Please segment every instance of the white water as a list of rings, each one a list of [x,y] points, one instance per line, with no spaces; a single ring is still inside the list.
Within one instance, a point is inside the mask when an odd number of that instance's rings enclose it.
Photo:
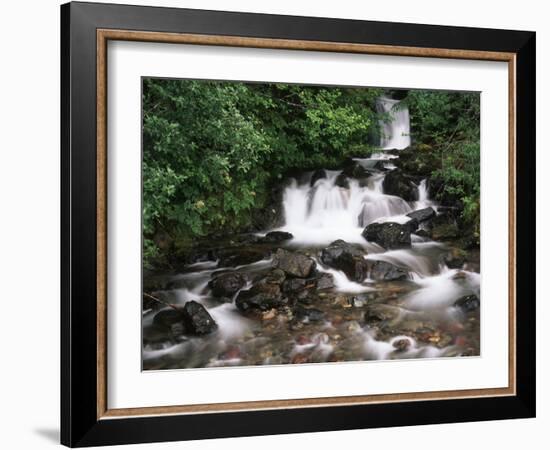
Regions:
[[[361,186],[358,181],[353,179],[349,179],[349,189],[340,187],[335,184],[340,171],[327,171],[327,178],[318,180],[312,187],[308,181],[300,185],[295,179],[285,190],[283,197],[283,206],[285,221],[285,225],[282,229],[294,235],[293,244],[316,245],[326,245],[338,239],[342,239],[352,243],[367,244],[361,233],[368,224],[378,221],[391,221],[402,222],[408,220],[404,215],[412,211],[412,206],[399,197],[384,194],[382,188],[383,174],[371,176],[366,186]],[[363,158],[362,162],[369,161]]]
[[[281,229],[294,234],[289,246],[325,246],[338,239],[362,245],[368,252],[365,259],[386,261],[409,271],[410,280],[418,286],[401,299],[397,321],[409,319],[426,320],[445,317],[448,321],[463,314],[452,304],[461,296],[472,294],[479,295],[480,274],[449,269],[439,262],[447,249],[444,245],[412,234],[412,245],[410,249],[384,251],[381,247],[367,242],[360,233],[371,223],[388,221],[404,223],[411,219],[405,215],[414,210],[430,206],[437,210],[437,204],[430,200],[427,182],[423,179],[418,185],[418,201],[409,203],[398,197],[383,193],[384,171],[376,171],[366,180],[349,179],[349,187],[344,188],[336,185],[336,181],[341,172],[326,170],[327,178],[317,180],[312,187],[309,180],[302,181],[292,180],[284,191],[283,202],[285,224]],[[220,304],[212,301],[208,282],[216,271],[223,269],[215,261],[188,265],[185,272],[172,278],[178,287],[168,291],[172,303],[183,304],[190,300],[198,301],[206,307],[219,327],[211,338],[191,338],[185,341],[144,348],[143,360],[155,361],[168,357],[174,360],[187,361],[190,367],[200,363],[200,354],[213,355],[206,366],[242,365],[239,353],[222,356],[227,347],[244,342],[252,347],[266,345],[267,337],[254,335],[257,324],[243,316],[232,302]],[[375,328],[357,326],[356,337],[365,359],[423,358],[445,356],[449,347],[441,348],[419,342],[409,336],[396,336],[385,341],[377,339]],[[381,123],[382,131],[381,148],[386,149],[403,149],[410,145],[408,108],[393,108],[399,101],[383,97],[378,100],[379,109],[392,115],[391,123]],[[334,281],[334,291],[350,294],[357,294],[375,291],[381,287],[368,279],[358,282],[350,281],[343,272],[324,266],[316,257],[318,271],[331,274]],[[300,345],[296,340],[290,356],[308,352],[312,362],[325,361],[334,350],[328,335],[323,332],[314,335],[309,342]],[[386,170],[396,168],[392,161],[399,156],[382,151],[367,158],[354,158],[355,162],[370,170],[380,167],[380,160]],[[241,271],[248,274],[261,273],[271,266],[272,258],[267,258],[255,263],[228,269]],[[281,356],[267,351],[263,364],[278,364]],[[144,313],[143,327],[151,326],[155,312]],[[406,339],[409,343],[408,347],[400,351],[395,347],[396,341]],[[327,319],[324,325],[328,328],[335,326]],[[250,280],[243,289],[251,288]]]
[[[390,114],[392,120],[389,122],[381,121],[380,124],[382,134],[380,142],[380,147],[384,149],[403,149],[409,147],[411,143],[410,134],[410,120],[408,107],[399,105],[400,101],[385,97],[380,97],[377,101],[377,107],[379,111]]]

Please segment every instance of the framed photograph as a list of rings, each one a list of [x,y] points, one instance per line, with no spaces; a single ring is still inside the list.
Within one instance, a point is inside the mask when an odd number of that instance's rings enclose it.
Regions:
[[[61,7],[62,339],[62,443],[70,447],[535,417],[535,33],[531,32],[70,2]]]

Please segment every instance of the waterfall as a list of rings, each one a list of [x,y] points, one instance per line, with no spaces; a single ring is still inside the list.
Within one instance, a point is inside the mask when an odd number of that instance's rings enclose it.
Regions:
[[[411,143],[410,136],[410,120],[408,106],[399,106],[401,100],[396,100],[386,97],[380,97],[377,101],[377,108],[379,112],[391,114],[392,120],[388,122],[384,121],[380,121],[381,132],[380,147],[384,149],[403,149],[409,147]]]
[[[293,242],[297,244],[327,244],[337,239],[364,244],[366,240],[360,235],[364,227],[373,222],[391,221],[402,222],[409,219],[404,215],[413,210],[405,200],[398,197],[384,194],[382,186],[384,174],[372,175],[364,184],[355,179],[348,179],[349,188],[339,187],[336,180],[342,171],[327,171],[327,177],[318,180],[311,186],[309,180],[301,184],[294,180],[285,190],[283,196],[283,206],[285,221],[284,230],[291,232],[294,236]]]

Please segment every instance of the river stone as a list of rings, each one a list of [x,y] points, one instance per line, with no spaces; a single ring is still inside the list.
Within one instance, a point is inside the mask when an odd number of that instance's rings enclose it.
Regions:
[[[265,279],[266,283],[274,284],[278,284],[278,285],[282,284],[285,280],[286,276],[284,271],[280,269],[273,269],[267,274]]]
[[[184,322],[186,330],[189,334],[203,335],[208,334],[216,330],[219,327],[203,305],[195,301],[187,301],[183,308]]]
[[[407,214],[407,216],[418,221],[420,223],[424,222],[433,218],[436,214],[435,210],[431,207],[425,207],[427,208],[419,209]]]
[[[285,306],[288,304],[288,299],[282,296],[280,285],[261,282],[252,286],[252,288],[246,291],[240,291],[235,302],[237,308],[242,311],[245,312],[252,310],[267,311],[273,308],[277,308]]]
[[[469,295],[460,298],[455,301],[454,306],[460,309],[465,312],[470,312],[474,311],[479,308],[480,304],[479,298],[475,295]]]
[[[370,272],[370,278],[377,281],[389,281],[404,280],[408,279],[408,272],[392,264],[385,261],[376,261],[371,265]]]
[[[349,188],[349,180],[347,176],[343,173],[341,173],[336,177],[334,185],[336,186],[347,189]]]
[[[410,226],[406,224],[401,224],[393,222],[385,222],[383,223],[372,223],[365,228],[362,233],[363,237],[369,241],[374,242],[387,249],[411,248],[411,233]]]
[[[302,254],[289,251],[279,248],[275,254],[272,265],[274,268],[278,268],[282,270],[287,274],[296,277],[305,278],[309,276],[315,268],[316,265],[314,260]]]
[[[335,286],[334,282],[334,278],[331,274],[327,273],[322,273],[316,282],[316,288],[320,290],[332,288]]]
[[[240,289],[247,283],[243,275],[237,272],[229,272],[217,276],[213,279],[209,281],[208,285],[211,289],[214,296],[219,297],[231,297]]]
[[[291,279],[286,279],[283,284],[282,288],[285,293],[293,294],[301,291],[306,289],[307,282],[308,281],[302,278],[289,278]]]
[[[449,268],[454,269],[461,269],[464,265],[466,261],[468,255],[467,251],[454,247],[449,250],[449,252],[443,256],[443,261],[445,265]]]
[[[233,267],[250,264],[261,260],[266,257],[266,252],[255,249],[239,248],[232,248],[230,249],[224,249],[219,252],[218,257],[219,258],[218,267]]]
[[[411,178],[407,176],[398,169],[396,169],[391,171],[385,176],[382,184],[384,193],[400,197],[406,201],[416,201],[418,196],[417,187],[413,182]]]
[[[267,233],[264,237],[260,239],[261,242],[268,243],[278,243],[287,241],[292,239],[293,237],[292,233],[281,231],[274,231]]]
[[[314,185],[318,180],[327,178],[327,174],[325,170],[323,169],[319,169],[315,171],[314,171],[311,178],[310,182],[310,186],[314,186]]]
[[[350,244],[342,240],[338,240],[333,242],[326,248],[321,251],[321,261],[325,264],[336,269],[343,271],[350,280],[361,282],[366,278],[368,270],[368,264],[363,256],[367,253],[358,245]]]
[[[175,324],[179,323],[183,323],[184,319],[184,315],[182,311],[170,308],[172,309],[167,309],[159,311],[153,318],[153,324],[160,327],[167,328],[171,328]]]

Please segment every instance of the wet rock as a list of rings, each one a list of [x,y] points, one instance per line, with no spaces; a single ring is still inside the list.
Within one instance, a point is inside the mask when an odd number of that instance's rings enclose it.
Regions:
[[[370,306],[365,313],[365,321],[370,324],[375,323],[382,322],[391,321],[395,320],[399,318],[401,312],[399,308],[393,306],[382,304],[375,304]]]
[[[418,196],[417,187],[411,178],[405,175],[401,170],[397,169],[391,171],[385,176],[382,184],[383,186],[384,193],[400,197],[407,201],[416,201]]]
[[[185,328],[184,323],[185,318],[182,311],[174,309],[167,309],[160,311],[154,316],[153,321],[154,326],[163,328],[171,331],[173,326],[180,324],[182,328],[182,334]]]
[[[471,312],[477,310],[480,306],[480,302],[479,298],[475,295],[468,295],[461,298],[455,301],[454,306],[460,309],[465,312]]]
[[[452,269],[461,269],[464,265],[466,261],[468,255],[466,251],[458,248],[451,248],[448,253],[443,256],[443,263],[448,267]]]
[[[307,280],[302,278],[291,278],[285,280],[282,287],[283,292],[290,294],[294,294],[301,291],[306,289]]]
[[[408,272],[405,270],[385,261],[376,261],[371,264],[370,270],[370,278],[377,281],[387,281],[404,280],[408,279]]]
[[[269,243],[278,243],[287,241],[292,239],[293,237],[292,233],[281,231],[274,231],[267,233],[264,237],[260,239],[260,242]]]
[[[349,188],[349,180],[345,173],[341,173],[336,177],[335,182],[335,186],[336,186],[347,189]]]
[[[311,178],[310,182],[310,186],[314,186],[314,185],[318,180],[327,178],[327,174],[325,170],[323,169],[319,169],[315,171],[314,171]]]
[[[408,339],[402,338],[404,339],[399,339],[393,342],[393,347],[397,350],[395,351],[402,352],[407,351],[410,347],[412,342]]]
[[[325,264],[336,269],[343,271],[350,280],[361,282],[367,277],[368,267],[367,261],[363,257],[366,253],[360,246],[356,245],[350,244],[342,240],[338,240],[333,242],[326,248],[321,251],[321,261]]]
[[[316,286],[318,290],[320,290],[332,288],[335,286],[334,281],[334,279],[332,275],[328,273],[322,273],[316,281]]]
[[[315,268],[316,265],[314,260],[300,253],[292,252],[279,248],[276,253],[272,265],[275,268],[279,268],[289,275],[302,278],[307,278]]]
[[[407,214],[407,216],[418,221],[420,223],[424,222],[433,218],[436,214],[435,210],[431,207],[426,207],[428,208],[419,209]]]
[[[266,283],[279,285],[283,283],[285,280],[286,276],[284,271],[280,269],[273,269],[267,274],[265,279]]]
[[[247,283],[243,275],[237,272],[229,272],[217,276],[209,281],[208,285],[211,289],[214,296],[219,297],[232,297],[240,289]]]
[[[219,251],[217,257],[219,258],[218,267],[233,267],[250,264],[264,259],[267,255],[265,251],[248,248],[231,248],[227,249],[223,249]]]
[[[432,239],[439,241],[445,241],[454,239],[460,237],[460,230],[456,224],[442,224],[438,225],[434,225],[432,232]]]
[[[268,311],[274,308],[279,308],[288,305],[288,299],[283,296],[279,285],[261,282],[252,286],[251,289],[244,291],[240,291],[236,299],[235,304],[238,309],[244,312],[255,310],[264,311]]]
[[[352,178],[358,179],[366,177],[370,175],[369,171],[355,161],[351,160],[344,168],[342,172],[345,176]]]
[[[211,333],[219,327],[203,305],[195,301],[189,301],[184,304],[183,310],[184,322],[187,333],[198,335],[203,335]]]
[[[362,233],[363,237],[369,241],[374,242],[387,249],[411,248],[411,232],[409,226],[400,224],[393,222],[386,222],[384,223],[372,223],[365,228]]]

